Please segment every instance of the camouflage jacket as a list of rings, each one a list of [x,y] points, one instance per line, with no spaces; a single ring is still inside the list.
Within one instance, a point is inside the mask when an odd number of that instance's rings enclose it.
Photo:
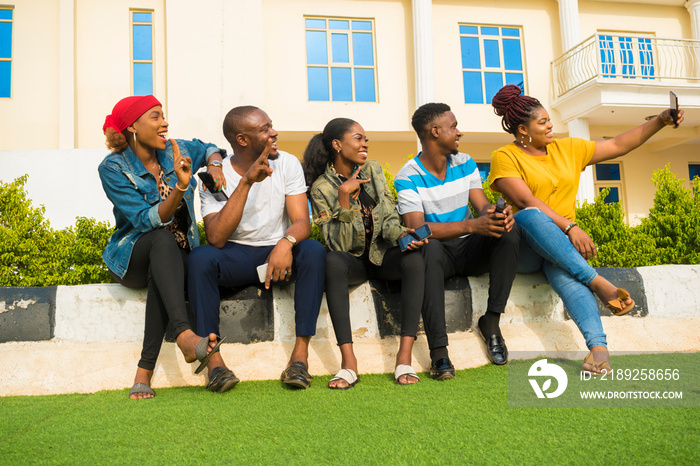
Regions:
[[[343,184],[330,163],[324,174],[314,181],[311,190],[311,201],[313,220],[319,227],[328,250],[348,252],[357,257],[361,256],[365,248],[365,231],[359,202],[350,197],[350,209],[344,209],[340,204],[338,198],[338,187]],[[407,229],[402,226],[396,207],[396,202],[389,190],[380,164],[375,161],[369,161],[361,168],[358,178],[371,179],[371,182],[363,184],[363,188],[376,203],[372,213],[373,225],[373,236],[370,247],[369,258],[374,265],[381,265],[385,253],[389,248],[397,245],[397,239]]]

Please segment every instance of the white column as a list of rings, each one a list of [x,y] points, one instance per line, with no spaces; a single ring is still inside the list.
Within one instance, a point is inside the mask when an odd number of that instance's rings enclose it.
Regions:
[[[685,5],[691,17],[692,38],[696,40],[700,38],[700,0],[687,0]]]
[[[585,201],[593,203],[596,195],[594,185],[593,168],[589,165],[581,175],[579,187],[577,195],[577,202],[582,203]],[[589,125],[587,119],[579,118],[573,120],[568,123],[569,132],[569,136],[583,139],[590,140],[590,136]]]
[[[435,97],[434,55],[433,36],[432,0],[412,0],[413,14],[414,44],[415,80],[416,104],[416,108],[426,103],[433,102]]]
[[[565,52],[571,49],[581,41],[580,35],[580,29],[578,5],[578,0],[559,0],[560,33],[562,38],[562,52]]]
[[[578,0],[558,0],[559,4],[560,30],[562,45],[562,51],[566,52],[581,42],[578,4]],[[585,201],[593,202],[595,195],[592,167],[587,167],[581,175],[579,187],[577,195],[577,201],[581,203]],[[580,118],[568,122],[569,136],[590,140],[590,134],[588,120]]]
[[[75,110],[75,0],[59,0],[59,7],[58,47],[59,55],[58,98],[58,148],[63,149],[69,149],[76,148],[76,128],[75,121],[77,116]]]

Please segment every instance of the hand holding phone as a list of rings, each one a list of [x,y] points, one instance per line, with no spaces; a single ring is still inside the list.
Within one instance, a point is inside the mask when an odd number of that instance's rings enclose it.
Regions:
[[[265,283],[267,272],[268,267],[268,263],[264,263],[256,268],[259,280],[261,283]]]
[[[414,241],[421,241],[429,237],[432,233],[428,225],[429,224],[425,224],[413,232],[409,232],[403,237],[399,238],[398,243],[400,248],[403,253],[408,249],[409,244]]]
[[[673,91],[669,91],[670,105],[670,114],[673,119],[674,127],[678,128],[678,99],[676,95]]]
[[[197,173],[197,174],[207,189],[213,194],[214,198],[218,201],[227,201],[228,197],[225,192],[216,188],[212,175],[205,171]]]
[[[496,203],[495,208],[495,212],[498,213],[503,213],[504,210],[506,206],[506,201],[500,196],[499,196]]]

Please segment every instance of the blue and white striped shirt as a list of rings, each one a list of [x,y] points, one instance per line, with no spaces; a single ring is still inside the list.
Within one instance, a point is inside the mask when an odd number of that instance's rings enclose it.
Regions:
[[[401,215],[410,212],[423,212],[425,221],[430,222],[443,223],[459,221],[473,218],[469,206],[469,190],[474,189],[482,189],[482,183],[476,162],[467,154],[460,153],[456,155],[447,155],[447,167],[445,179],[441,180],[428,171],[423,165],[419,158],[420,154],[407,162],[400,170],[395,179],[395,185],[398,195],[398,210]]]

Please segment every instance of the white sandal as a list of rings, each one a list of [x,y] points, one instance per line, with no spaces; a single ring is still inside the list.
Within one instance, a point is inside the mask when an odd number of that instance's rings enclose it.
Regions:
[[[416,379],[416,382],[420,381],[420,378],[415,371],[410,365],[403,364],[399,364],[396,368],[394,372],[395,384],[402,385],[412,385],[412,384],[399,381],[399,378],[405,375],[407,375]]]
[[[356,373],[351,369],[342,369],[328,382],[335,382],[333,381],[343,380],[347,382],[348,386],[342,387],[336,386],[332,388],[329,384],[329,388],[333,389],[344,390],[352,388],[360,381]]]

